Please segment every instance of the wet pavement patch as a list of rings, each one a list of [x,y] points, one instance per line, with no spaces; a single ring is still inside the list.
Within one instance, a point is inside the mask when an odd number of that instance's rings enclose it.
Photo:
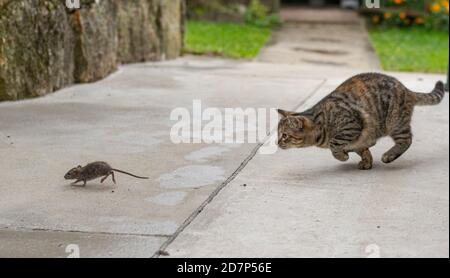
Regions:
[[[225,179],[224,174],[225,174],[224,170],[220,167],[214,166],[196,165],[192,165],[179,168],[169,173],[164,174],[159,177],[158,180],[160,183],[161,187],[168,188],[190,188],[206,186]]]
[[[185,156],[185,159],[200,162],[204,162],[212,158],[217,157],[224,153],[224,152],[228,151],[228,148],[222,147],[216,147],[212,146],[210,147],[206,147],[192,152]]]
[[[338,43],[343,42],[339,39],[330,38],[320,37],[312,37],[307,39],[309,40],[307,41],[317,42],[321,42],[334,43]]]
[[[187,193],[185,192],[179,191],[175,191],[177,192],[170,192],[162,193],[153,197],[148,198],[145,200],[159,205],[173,206],[177,205],[186,197]]]
[[[315,49],[313,49],[301,47],[294,47],[293,50],[296,51],[301,51],[315,53],[326,55],[345,55],[349,53],[347,51],[337,50]]]
[[[302,59],[302,61],[313,64],[324,65],[342,66],[346,66],[348,64],[338,62],[324,61],[308,59]]]

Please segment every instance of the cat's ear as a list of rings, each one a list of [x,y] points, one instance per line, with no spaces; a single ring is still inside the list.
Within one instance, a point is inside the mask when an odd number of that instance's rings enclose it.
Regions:
[[[286,117],[290,115],[290,112],[280,109],[277,109],[277,111],[282,117]]]

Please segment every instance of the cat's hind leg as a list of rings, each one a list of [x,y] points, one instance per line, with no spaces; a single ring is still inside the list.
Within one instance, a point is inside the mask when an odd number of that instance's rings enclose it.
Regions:
[[[366,148],[356,151],[355,152],[363,159],[359,162],[358,167],[359,169],[364,170],[368,170],[372,168],[373,162],[373,158],[369,149],[367,148]]]
[[[409,148],[412,143],[412,138],[411,127],[407,126],[393,132],[391,136],[396,144],[382,156],[382,161],[385,163],[390,163],[397,159],[399,157]]]

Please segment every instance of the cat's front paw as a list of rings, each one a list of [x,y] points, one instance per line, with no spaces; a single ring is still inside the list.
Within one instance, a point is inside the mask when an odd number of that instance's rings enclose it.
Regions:
[[[333,156],[338,160],[344,162],[348,160],[349,159],[349,155],[347,153],[343,152],[333,152]]]

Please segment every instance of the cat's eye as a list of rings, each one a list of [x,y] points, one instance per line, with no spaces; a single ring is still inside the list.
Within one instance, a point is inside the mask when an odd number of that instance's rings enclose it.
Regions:
[[[288,135],[285,133],[283,134],[282,135],[282,139],[287,139]]]

